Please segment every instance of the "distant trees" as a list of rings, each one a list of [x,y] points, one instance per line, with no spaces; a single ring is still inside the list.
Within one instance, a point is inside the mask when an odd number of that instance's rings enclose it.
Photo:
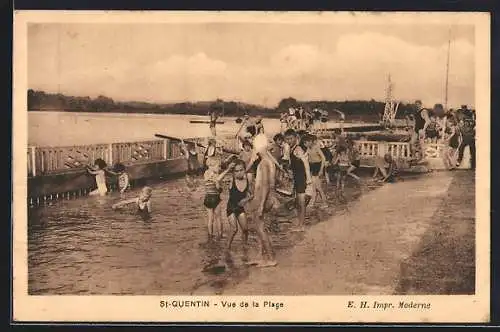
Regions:
[[[253,116],[259,115],[277,118],[281,112],[286,112],[288,108],[300,105],[308,109],[318,107],[328,111],[331,115],[336,113],[332,111],[337,109],[344,113],[348,119],[355,119],[371,121],[377,121],[384,110],[384,103],[372,99],[368,101],[359,100],[349,101],[299,101],[292,97],[283,98],[275,108],[271,108],[234,101],[225,101],[221,99],[204,102],[188,102],[169,104],[152,103],[135,101],[125,102],[115,101],[111,98],[101,95],[96,98],[68,96],[61,94],[54,94],[28,89],[28,111],[49,110],[91,112],[151,113],[156,114],[180,114],[207,115],[208,111],[212,109],[220,111],[224,110],[224,116],[240,117],[247,113]],[[412,111],[413,104],[400,104],[397,117],[402,118]]]

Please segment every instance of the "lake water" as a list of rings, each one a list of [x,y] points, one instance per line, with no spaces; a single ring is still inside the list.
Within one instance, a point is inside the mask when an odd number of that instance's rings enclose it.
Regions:
[[[68,146],[82,144],[95,144],[104,143],[127,142],[156,139],[154,135],[158,133],[181,138],[210,136],[210,130],[208,124],[191,124],[189,120],[208,120],[207,116],[181,115],[124,114],[116,113],[97,114],[93,113],[45,112],[28,112],[28,144],[39,146]],[[226,135],[235,134],[241,125],[235,123],[236,117],[223,117],[224,124],[217,125],[217,135]],[[264,119],[263,123],[267,133],[275,133],[280,131],[280,119]],[[329,122],[327,127],[332,128],[338,127],[339,123]],[[349,126],[358,126],[363,124],[349,124]]]
[[[156,295],[163,294],[222,294],[227,288],[237,284],[248,277],[252,270],[245,265],[243,261],[257,257],[259,247],[250,215],[250,234],[248,250],[244,249],[238,232],[232,250],[232,263],[224,267],[223,247],[228,237],[217,243],[206,245],[206,213],[202,203],[204,194],[202,186],[193,192],[188,192],[183,179],[153,184],[152,209],[152,219],[145,222],[136,215],[133,207],[119,211],[112,210],[110,206],[121,199],[115,192],[105,197],[84,197],[73,200],[62,200],[48,205],[29,209],[28,236],[28,289],[30,295],[69,294],[77,295],[102,294]],[[289,211],[267,221],[274,248],[282,256],[303,239],[303,235],[288,230],[295,218],[295,211]],[[333,196],[334,188],[330,188],[330,208],[309,208],[306,222],[310,225],[328,221],[331,215],[346,213],[346,209],[365,192],[378,188],[352,184],[345,189],[349,204],[337,202]],[[222,196],[223,220],[226,231],[228,226],[225,210],[228,188],[226,182]],[[133,198],[138,192],[134,190],[126,195]]]

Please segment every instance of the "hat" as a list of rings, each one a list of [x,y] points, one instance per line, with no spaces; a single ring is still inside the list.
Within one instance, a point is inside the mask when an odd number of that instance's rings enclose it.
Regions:
[[[259,134],[254,138],[253,143],[253,145],[255,153],[259,153],[267,151],[269,143],[268,140],[267,136],[264,134]]]

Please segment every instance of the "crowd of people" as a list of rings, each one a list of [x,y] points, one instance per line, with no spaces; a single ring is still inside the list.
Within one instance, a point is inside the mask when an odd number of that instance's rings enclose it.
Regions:
[[[301,127],[305,117],[300,116],[290,122],[291,126],[271,137],[266,136],[261,117],[252,119],[246,114],[236,135],[241,144],[239,153],[224,150],[214,137],[210,138],[201,159],[197,143],[181,141],[181,148],[187,164],[186,186],[194,191],[202,180],[205,196],[203,202],[207,215],[207,233],[209,241],[219,241],[225,233],[227,237],[226,254],[230,252],[233,240],[239,229],[245,246],[248,239],[248,220],[251,215],[261,247],[261,257],[247,263],[261,267],[269,267],[277,265],[272,244],[265,226],[265,219],[281,209],[288,210],[296,209],[297,217],[292,232],[305,232],[306,208],[328,207],[329,201],[326,192],[330,184],[335,186],[335,197],[345,201],[344,188],[347,177],[362,181],[355,171],[360,167],[360,154],[355,144],[342,129],[333,130],[328,140],[318,138],[310,126]],[[441,104],[437,104],[431,109],[424,108],[419,100],[414,114],[411,146],[417,158],[422,158],[422,146],[429,142],[445,142],[450,149],[445,153],[452,169],[460,164],[466,146],[470,146],[472,167],[475,168],[475,112],[468,110],[465,105],[459,110],[446,112]],[[376,159],[373,179],[380,182],[393,182],[399,166],[389,153]],[[136,198],[124,200],[112,206],[114,210],[133,203],[137,208],[137,212],[146,220],[151,212],[152,188],[144,187]],[[87,171],[96,177],[97,188],[91,195],[105,195],[107,191],[105,176],[106,164],[101,158]],[[123,164],[117,164],[111,172],[118,177],[118,185],[121,195],[130,187],[129,178]],[[230,178],[227,202],[222,203],[223,180]],[[223,204],[230,228],[224,233],[222,217]]]
[[[318,108],[313,108],[312,110],[306,109],[301,106],[295,107],[290,107],[287,112],[280,113],[281,133],[288,129],[301,130],[306,130],[315,132],[319,132],[326,131],[327,127],[328,117],[328,111]]]
[[[417,100],[415,103],[416,108],[415,113],[409,116],[414,123],[411,139],[411,144],[412,152],[418,162],[423,159],[424,155],[423,149],[427,143],[442,143],[446,145],[445,160],[449,170],[460,166],[462,162],[465,148],[468,146],[471,154],[471,168],[475,170],[475,134],[476,118],[475,111],[468,109],[467,105],[463,105],[458,109],[453,109],[445,110],[442,104],[436,104],[431,108],[424,108],[421,101]]]

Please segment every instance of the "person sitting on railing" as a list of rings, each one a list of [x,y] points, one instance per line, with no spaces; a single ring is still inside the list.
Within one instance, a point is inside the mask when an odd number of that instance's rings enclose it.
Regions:
[[[107,166],[106,162],[103,159],[99,158],[94,161],[94,167],[87,166],[87,171],[91,174],[95,176],[97,188],[89,193],[89,195],[93,196],[97,195],[104,196],[106,195],[108,191],[106,183],[105,169]]]
[[[150,217],[150,213],[152,212],[151,208],[151,204],[152,188],[147,186],[141,190],[141,191],[138,197],[125,200],[112,205],[112,209],[115,210],[123,207],[130,204],[135,203],[137,208],[137,214],[139,214],[143,220],[148,220]]]
[[[285,112],[284,112],[280,114],[280,133],[282,133],[286,130],[288,122],[288,114]]]
[[[378,157],[375,161],[375,171],[372,178],[380,182],[393,182],[397,171],[397,167],[396,163],[394,159],[390,153],[386,153],[383,158]],[[379,177],[378,173],[381,173],[382,177]]]
[[[296,117],[297,110],[294,108],[292,107],[288,109],[287,124],[287,129],[296,129],[298,128],[297,121],[297,115]]]

